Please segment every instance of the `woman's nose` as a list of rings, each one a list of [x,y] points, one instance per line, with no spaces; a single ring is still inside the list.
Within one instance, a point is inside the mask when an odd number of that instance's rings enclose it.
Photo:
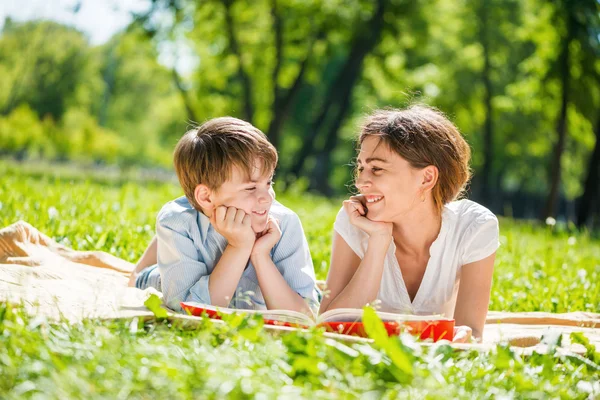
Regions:
[[[367,188],[371,185],[370,181],[359,176],[357,178],[355,182],[355,186],[360,190]]]

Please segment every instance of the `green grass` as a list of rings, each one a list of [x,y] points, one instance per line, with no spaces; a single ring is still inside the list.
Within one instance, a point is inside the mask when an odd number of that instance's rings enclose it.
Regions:
[[[274,337],[261,331],[261,322],[251,319],[235,319],[228,325],[218,325],[206,320],[197,330],[187,330],[161,323],[87,321],[77,325],[53,324],[23,315],[20,307],[0,304],[0,398],[42,397],[59,398],[126,398],[252,397],[261,393],[266,397],[358,397],[475,398],[499,396],[533,398],[588,398],[591,389],[599,397],[598,370],[588,359],[561,356],[552,352],[523,359],[500,345],[489,354],[455,353],[447,346],[425,349],[413,346],[407,338],[386,345],[340,344],[323,337],[321,332],[295,333]],[[76,249],[100,249],[133,262],[140,256],[153,234],[155,215],[164,203],[180,195],[181,191],[172,184],[102,179],[87,180],[77,173],[56,178],[48,174],[23,173],[16,167],[0,163],[0,225],[4,226],[23,219],[55,239]],[[490,309],[512,311],[600,311],[600,243],[587,234],[571,231],[565,226],[542,226],[503,219],[501,223],[501,246],[498,252]],[[278,195],[278,199],[299,214],[309,241],[318,277],[324,280],[329,260],[332,226],[340,203],[296,192]],[[590,350],[590,360],[600,356]]]

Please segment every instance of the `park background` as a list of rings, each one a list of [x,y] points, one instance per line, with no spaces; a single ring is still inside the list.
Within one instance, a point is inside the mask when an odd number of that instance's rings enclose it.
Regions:
[[[79,250],[104,251],[134,263],[153,237],[156,214],[165,203],[181,195],[172,166],[172,151],[178,139],[194,123],[226,114],[249,120],[265,132],[281,152],[275,187],[279,200],[299,214],[308,240],[317,278],[325,279],[329,264],[333,223],[342,200],[351,192],[355,140],[362,118],[374,109],[422,102],[440,108],[460,128],[473,150],[474,177],[468,195],[500,215],[500,235],[489,310],[512,312],[600,313],[600,3],[596,0],[254,0],[102,0],[0,0],[0,228],[24,220],[63,245]],[[80,323],[48,320],[41,315],[28,315],[23,305],[0,302],[0,398],[432,398],[595,398],[600,396],[600,351],[583,336],[570,336],[586,350],[580,355],[558,351],[563,337],[550,332],[542,339],[548,349],[523,356],[503,342],[486,351],[458,351],[448,345],[418,346],[408,336],[393,340],[373,334],[374,343],[346,343],[326,338],[321,330],[295,331],[281,336],[266,334],[261,319],[236,316],[223,325],[204,321],[194,330],[162,321],[86,319]]]
[[[468,2],[388,0],[328,0],[192,1],[188,0],[72,1],[4,1],[0,10],[0,157],[31,167],[43,165],[44,170],[70,166],[79,171],[103,171],[124,176],[143,175],[165,180],[173,176],[172,151],[179,137],[194,123],[226,114],[248,120],[265,132],[281,153],[276,188],[280,193],[294,185],[330,197],[342,198],[352,190],[352,162],[361,118],[378,107],[402,107],[419,101],[439,108],[457,125],[472,147],[474,176],[468,195],[503,216],[545,220],[549,217],[590,229],[600,224],[600,31],[599,2],[592,0],[481,0]]]

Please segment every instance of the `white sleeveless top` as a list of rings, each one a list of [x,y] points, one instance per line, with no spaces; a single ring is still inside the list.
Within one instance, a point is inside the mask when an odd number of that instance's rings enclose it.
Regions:
[[[438,236],[430,248],[430,257],[420,286],[412,302],[407,291],[395,253],[396,247],[393,241],[387,251],[381,283],[377,298],[379,302],[379,309],[384,312],[418,314],[442,314],[447,317],[453,317],[458,291],[462,266],[486,258],[495,252],[499,246],[499,230],[497,217],[486,208],[470,200],[460,200],[445,205],[442,214],[442,225]],[[342,237],[353,251],[362,259],[367,250],[368,234],[351,224],[343,207],[338,213],[334,226],[335,231]]]

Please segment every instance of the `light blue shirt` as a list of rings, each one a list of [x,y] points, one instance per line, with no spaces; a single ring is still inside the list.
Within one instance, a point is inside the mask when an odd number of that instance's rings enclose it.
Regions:
[[[162,291],[165,304],[173,310],[181,311],[180,301],[189,301],[210,304],[209,282],[211,274],[217,264],[227,245],[227,240],[215,230],[207,216],[192,207],[186,197],[181,197],[166,204],[158,214],[156,227],[158,248],[158,266],[152,266],[143,271],[138,278],[136,286],[143,289],[150,286]],[[299,217],[292,211],[274,200],[269,213],[278,221],[282,233],[280,239],[271,251],[271,257],[275,265],[289,286],[307,301],[310,308],[316,313],[318,309],[318,299],[314,269],[306,238]],[[241,309],[266,309],[254,266],[249,262],[240,279],[229,307]]]

